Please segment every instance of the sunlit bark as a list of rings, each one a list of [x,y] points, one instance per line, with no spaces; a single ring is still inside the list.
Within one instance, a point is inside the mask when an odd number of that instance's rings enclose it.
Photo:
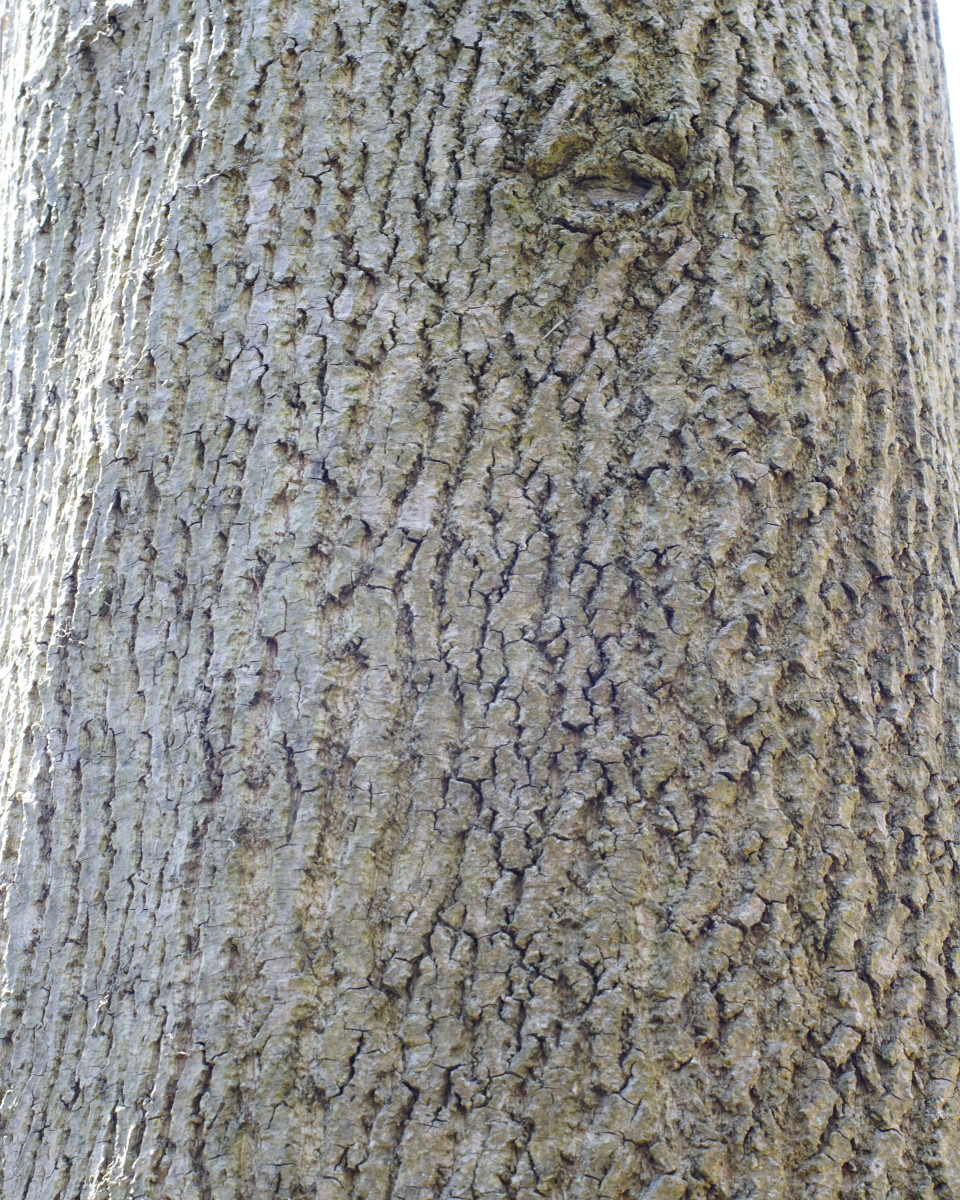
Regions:
[[[0,1144],[2,1200],[627,1200],[958,1197],[958,544],[955,184],[934,9],[923,0],[292,0],[15,3],[3,17],[0,350],[0,705]]]

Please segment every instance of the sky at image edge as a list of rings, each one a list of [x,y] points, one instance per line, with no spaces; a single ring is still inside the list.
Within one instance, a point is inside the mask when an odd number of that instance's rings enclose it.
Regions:
[[[951,113],[954,129],[954,142],[957,147],[959,143],[958,128],[960,124],[960,0],[939,0],[939,17],[941,36],[944,51],[950,100]]]

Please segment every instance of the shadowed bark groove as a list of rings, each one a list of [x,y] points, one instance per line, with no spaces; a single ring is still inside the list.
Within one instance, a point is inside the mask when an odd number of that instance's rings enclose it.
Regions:
[[[958,791],[957,205],[933,0],[141,0],[53,4],[14,0],[3,17],[0,353],[0,728],[0,1192],[5,1200],[803,1200],[960,1197]]]

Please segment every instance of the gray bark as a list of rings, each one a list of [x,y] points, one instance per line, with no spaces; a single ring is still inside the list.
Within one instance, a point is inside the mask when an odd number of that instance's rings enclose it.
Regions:
[[[228,0],[14,1],[3,16],[0,489],[0,787],[0,1194],[6,1200],[682,1200],[960,1197],[958,791],[957,253],[953,161],[933,0]]]

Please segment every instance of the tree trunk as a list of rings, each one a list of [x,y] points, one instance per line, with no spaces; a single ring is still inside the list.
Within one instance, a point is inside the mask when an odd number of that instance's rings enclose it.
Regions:
[[[669,1200],[960,1197],[960,862],[956,200],[942,66],[932,0],[376,0],[16,1],[3,19],[0,589],[2,651],[0,1124],[3,1200]]]

